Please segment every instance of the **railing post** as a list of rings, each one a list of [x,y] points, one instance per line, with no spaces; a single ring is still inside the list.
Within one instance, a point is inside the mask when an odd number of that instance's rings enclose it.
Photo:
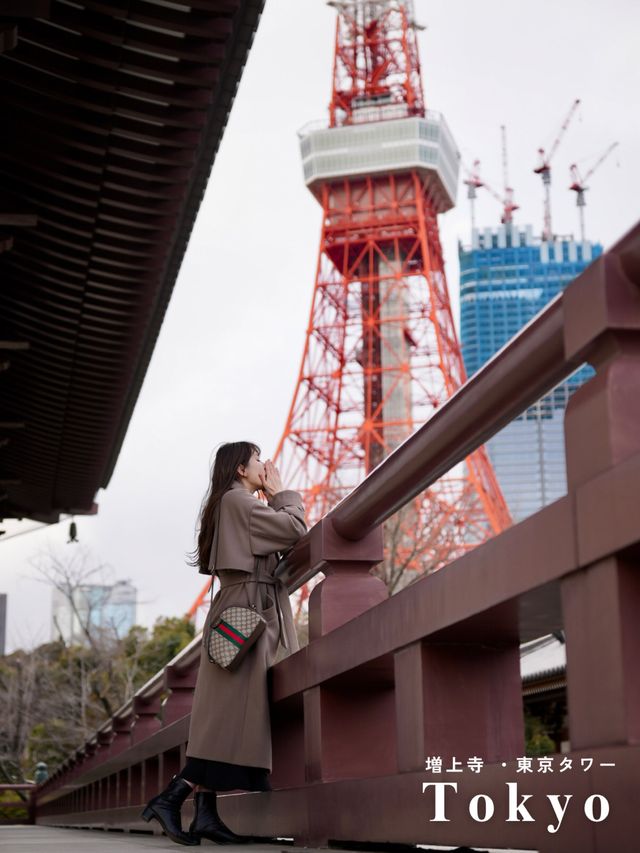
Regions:
[[[133,710],[135,715],[135,719],[132,730],[132,744],[138,743],[151,735],[161,728],[162,724],[159,718],[161,707],[161,696],[159,693],[150,698],[143,696],[135,696],[133,700]]]
[[[132,728],[135,718],[132,710],[122,716],[112,718],[112,725],[114,737],[110,747],[110,751],[111,755],[116,755],[126,749],[131,745],[131,734]]]
[[[36,786],[29,790],[28,795],[27,820],[28,824],[32,825],[36,823],[36,800],[35,796]]]
[[[588,361],[596,368],[596,376],[579,388],[569,400],[564,421],[568,489],[573,489],[640,451],[640,282],[635,283],[626,278],[620,258],[606,254],[595,263],[573,284],[564,292],[565,346],[567,358],[575,358],[589,349],[593,352]]]
[[[604,556],[561,582],[564,622],[567,640],[569,732],[572,749],[634,743],[640,741],[640,669],[637,662],[637,650],[640,646],[640,559],[607,553],[607,520],[592,512],[583,512],[583,485],[640,452],[640,282],[631,281],[624,267],[624,257],[605,255],[594,264],[565,293],[565,346],[568,358],[578,355],[588,346],[597,375],[572,395],[565,414],[565,438],[568,491],[575,494],[578,553],[583,564],[599,552]]]
[[[193,692],[195,688],[199,663],[197,661],[186,669],[178,668],[172,665],[166,665],[164,677],[165,688],[171,691],[162,708],[162,725],[165,726],[183,717],[191,712],[193,701]]]
[[[479,757],[488,763],[511,760],[524,753],[524,734],[518,640],[516,636],[511,642],[494,642],[488,637],[483,642],[452,638],[450,642],[419,641],[394,653],[396,716],[397,772],[423,771],[426,758],[434,756],[449,761]]]
[[[136,805],[142,803],[144,799],[143,794],[143,770],[141,762],[139,762],[130,766],[129,787],[129,801],[128,805]]]
[[[572,750],[602,746],[631,744],[640,742],[640,674],[636,652],[640,647],[640,560],[628,561],[613,556],[563,580],[562,596],[567,644],[569,733]]]
[[[394,733],[388,722],[393,716],[393,692],[391,683],[381,686],[364,678],[355,692],[346,685],[319,685],[306,690],[303,695],[305,760],[305,779],[311,782],[347,776],[373,776],[392,770],[395,747]],[[388,598],[389,594],[384,581],[370,574],[370,569],[383,559],[382,529],[378,528],[359,541],[345,540],[336,533],[330,518],[325,518],[313,528],[310,544],[311,564],[320,565],[326,577],[312,590],[309,601],[309,638],[311,643]],[[315,838],[313,843],[320,843],[322,838]]]
[[[309,641],[320,637],[359,615],[389,597],[388,589],[382,580],[370,574],[370,569],[383,559],[382,528],[377,528],[360,541],[345,540],[336,532],[330,518],[323,518],[313,529],[310,544],[310,558],[312,564],[322,564],[322,570],[326,577],[312,591],[309,598]]]
[[[147,800],[161,791],[164,786],[160,764],[161,764],[161,756],[155,755],[144,759],[142,766],[142,801]]]

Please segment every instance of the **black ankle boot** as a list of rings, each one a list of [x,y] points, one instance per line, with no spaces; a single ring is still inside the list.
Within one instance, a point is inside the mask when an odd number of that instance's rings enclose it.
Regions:
[[[193,789],[184,779],[174,776],[168,786],[157,796],[151,799],[142,813],[142,817],[147,823],[154,817],[159,822],[167,836],[174,842],[187,846],[195,846],[200,845],[200,838],[193,836],[189,833],[183,832],[181,824],[181,815],[180,810],[183,803]]]
[[[194,795],[194,817],[188,831],[196,837],[210,840],[219,844],[236,844],[249,843],[253,840],[251,836],[237,835],[222,822],[217,811],[216,792],[199,792]]]

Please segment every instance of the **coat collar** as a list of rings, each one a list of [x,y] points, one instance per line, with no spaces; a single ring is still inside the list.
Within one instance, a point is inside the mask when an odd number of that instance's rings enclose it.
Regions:
[[[248,492],[250,494],[255,497],[255,495],[249,492],[245,488],[241,482],[237,480],[234,480],[231,485],[230,489],[241,489]]]

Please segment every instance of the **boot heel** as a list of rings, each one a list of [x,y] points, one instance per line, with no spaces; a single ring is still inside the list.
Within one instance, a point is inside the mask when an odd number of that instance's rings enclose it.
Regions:
[[[154,816],[154,814],[151,808],[147,807],[146,807],[142,813],[142,818],[147,822],[149,822]]]

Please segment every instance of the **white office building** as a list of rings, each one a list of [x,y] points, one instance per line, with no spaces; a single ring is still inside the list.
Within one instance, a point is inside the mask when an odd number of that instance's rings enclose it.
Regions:
[[[53,589],[51,635],[52,640],[63,639],[65,643],[86,645],[88,641],[87,632],[94,637],[114,639],[124,637],[136,622],[137,590],[129,581],[119,581],[112,585],[99,585],[89,584],[81,585],[72,590]]]

